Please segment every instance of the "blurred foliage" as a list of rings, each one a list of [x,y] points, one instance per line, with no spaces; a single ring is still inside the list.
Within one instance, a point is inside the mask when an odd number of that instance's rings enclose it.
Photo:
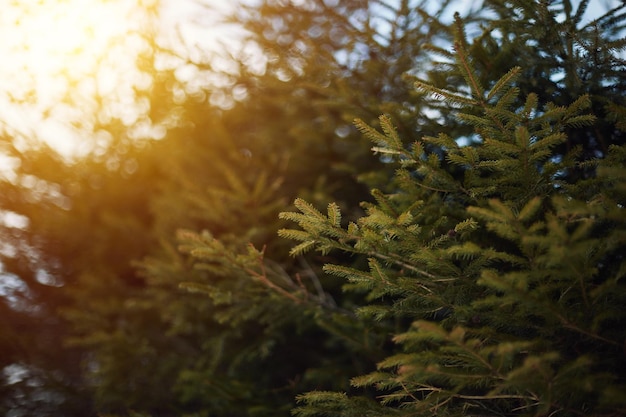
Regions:
[[[375,187],[391,193],[397,186],[396,168],[387,152],[371,158],[371,145],[353,123],[356,117],[375,129],[383,128],[379,114],[390,116],[403,147],[441,131],[472,144],[474,129],[454,115],[455,103],[431,97],[412,87],[418,79],[445,90],[462,89],[465,82],[450,53],[455,31],[450,25],[457,2],[399,1],[266,1],[236,8],[231,20],[247,30],[240,48],[226,58],[237,70],[222,72],[209,59],[182,44],[159,45],[156,25],[145,34],[152,48],[137,58],[136,67],[152,76],[151,88],[137,92],[149,108],[132,126],[117,118],[99,118],[93,129],[110,139],[106,146],[71,162],[44,146],[24,148],[10,132],[3,133],[2,150],[15,164],[0,184],[0,209],[21,226],[5,221],[0,229],[3,273],[20,283],[13,295],[0,298],[0,366],[5,369],[0,390],[0,411],[14,415],[83,416],[110,413],[119,415],[188,416],[288,415],[297,395],[312,389],[375,393],[349,385],[350,377],[373,371],[380,360],[396,349],[389,338],[407,325],[405,316],[378,321],[356,317],[354,310],[368,302],[364,292],[343,293],[343,282],[321,271],[326,262],[359,269],[368,266],[367,255],[336,252],[289,257],[290,242],[276,235],[287,223],[277,216],[298,196],[320,209],[334,200],[343,226],[365,215],[360,201],[378,202],[368,189]],[[581,143],[586,158],[603,157],[610,145],[623,143],[623,132],[612,128],[625,106],[618,54],[621,8],[592,23],[582,23],[575,10],[563,21],[543,22],[551,16],[535,3],[493,1],[465,12],[464,25],[481,34],[466,45],[481,83],[488,88],[517,64],[523,69],[516,85],[520,96],[553,97],[557,105],[568,105],[585,92],[600,122],[572,130],[552,154],[557,157]],[[164,139],[136,138],[146,125],[168,130]],[[202,83],[210,74],[224,81],[218,88]],[[442,153],[441,143],[433,141],[424,145],[429,152]],[[453,162],[443,161],[452,176],[463,175]],[[193,68],[197,78],[181,77],[180,68]],[[16,370],[25,370],[20,379],[10,376]],[[592,173],[581,168],[572,175]],[[566,8],[568,1],[553,6]]]

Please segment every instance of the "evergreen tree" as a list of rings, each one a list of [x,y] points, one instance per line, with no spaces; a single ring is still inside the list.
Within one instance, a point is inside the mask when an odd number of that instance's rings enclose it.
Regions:
[[[169,405],[162,394],[158,395],[162,406],[121,395],[126,390],[136,391],[110,370],[111,381],[98,387],[105,397],[117,392],[116,396],[127,400],[125,407],[166,415],[176,412],[206,412],[221,415],[272,415],[289,412],[298,393],[314,388],[348,389],[347,378],[357,370],[366,372],[382,355],[388,329],[373,330],[360,323],[348,308],[358,302],[341,294],[339,286],[328,283],[314,259],[288,259],[286,241],[275,237],[282,224],[276,215],[297,195],[305,193],[320,201],[339,196],[344,207],[366,197],[354,174],[371,170],[370,164],[356,157],[369,149],[350,128],[344,144],[337,144],[336,125],[346,127],[346,120],[358,115],[371,115],[382,111],[373,99],[363,103],[350,97],[352,89],[371,95],[374,81],[385,84],[389,110],[394,106],[391,97],[403,93],[401,75],[412,61],[408,60],[394,74],[393,81],[381,81],[379,69],[356,66],[351,69],[337,61],[344,43],[326,37],[302,50],[284,44],[287,53],[268,53],[271,62],[263,74],[252,73],[242,64],[241,77],[233,81],[233,88],[246,88],[247,98],[220,113],[220,120],[206,117],[206,103],[186,103],[185,116],[190,122],[170,131],[159,155],[170,155],[164,170],[169,177],[156,202],[156,224],[165,245],[138,264],[147,285],[144,291],[129,299],[124,314],[154,317],[153,326],[163,330],[146,333],[144,325],[129,328],[129,341],[141,336],[144,343],[167,360],[148,366],[160,368],[168,363]],[[269,2],[259,8],[261,14],[245,17],[251,27],[255,25],[252,41],[264,46],[276,39],[306,40],[306,33],[319,30],[316,24],[328,24],[331,7],[322,3],[289,7]],[[369,5],[346,8],[337,7],[329,20],[347,31],[342,38],[389,54],[406,48],[406,55],[420,60],[410,39],[432,39],[433,34],[421,34],[418,23],[394,33],[399,39],[383,46],[372,41],[372,28],[363,28],[369,37],[351,27],[346,19],[357,10],[366,15]],[[179,233],[183,254],[176,253],[171,238],[175,227],[200,231]],[[113,356],[111,366],[121,366],[133,376],[132,364]],[[349,88],[340,84],[350,70],[359,75]],[[110,342],[98,338],[94,349],[105,348]],[[199,293],[185,297],[180,287]],[[388,165],[379,163],[382,178]]]
[[[201,408],[217,414],[273,414],[290,406],[289,396],[313,384],[318,389],[338,389],[360,368],[374,367],[376,359],[398,352],[396,348],[387,346],[388,334],[401,334],[417,317],[452,323],[452,311],[464,310],[464,319],[479,317],[467,306],[485,293],[480,287],[446,285],[455,278],[449,274],[469,264],[473,256],[481,259],[472,264],[468,277],[494,265],[504,271],[519,260],[501,248],[491,249],[494,236],[474,232],[475,248],[465,240],[444,256],[442,249],[468,234],[478,220],[468,220],[466,206],[474,204],[481,208],[486,199],[506,196],[521,210],[536,192],[537,182],[545,199],[554,191],[554,182],[565,170],[581,172],[584,164],[574,165],[575,156],[564,157],[561,132],[579,131],[591,125],[592,118],[582,112],[587,100],[562,108],[540,107],[533,89],[519,81],[521,69],[476,69],[485,47],[499,44],[492,28],[470,45],[457,26],[457,49],[472,57],[472,70],[444,62],[428,67],[427,76],[435,86],[429,90],[445,100],[426,99],[423,94],[409,94],[399,91],[406,80],[398,76],[408,72],[410,81],[430,49],[452,59],[455,56],[433,45],[454,33],[443,25],[438,16],[431,16],[420,6],[389,9],[400,15],[415,10],[433,29],[422,39],[433,44],[418,51],[399,48],[396,42],[377,47],[393,56],[389,51],[398,48],[410,56],[387,91],[391,96],[371,95],[375,100],[355,100],[363,106],[345,104],[351,102],[351,89],[342,84],[341,77],[351,76],[351,82],[366,74],[367,80],[375,79],[385,65],[375,66],[370,55],[346,73],[346,67],[334,66],[333,59],[318,65],[296,48],[301,20],[312,19],[314,30],[318,11],[330,16],[326,3],[312,3],[300,9],[293,4],[286,9],[268,2],[260,15],[267,19],[253,18],[256,33],[264,33],[264,48],[270,50],[280,38],[284,42],[265,75],[240,80],[252,98],[242,103],[248,110],[242,126],[253,125],[254,140],[237,142],[252,154],[267,161],[286,150],[290,157],[309,157],[319,162],[340,161],[340,164],[320,165],[306,176],[332,175],[350,188],[350,177],[336,175],[338,167],[351,167],[368,184],[386,188],[381,191],[373,191],[371,204],[364,206],[372,216],[357,221],[358,212],[349,205],[354,197],[347,198],[340,186],[329,194],[338,196],[341,203],[330,206],[327,220],[335,229],[325,228],[319,223],[323,216],[313,206],[298,200],[297,206],[311,217],[303,225],[309,234],[300,231],[285,231],[283,235],[305,241],[291,253],[299,256],[318,243],[323,257],[308,258],[304,271],[282,257],[273,241],[267,250],[260,249],[265,241],[257,238],[258,224],[265,224],[269,232],[274,226],[257,222],[257,228],[220,228],[234,207],[244,207],[248,197],[261,188],[253,185],[260,170],[237,174],[241,185],[218,195],[236,195],[241,192],[241,199],[221,209],[214,198],[207,207],[213,213],[223,213],[205,225],[210,232],[180,234],[183,256],[173,253],[143,263],[149,281],[170,289],[161,293],[167,300],[180,282],[184,289],[207,294],[209,302],[196,301],[189,314],[174,313],[166,319],[180,332],[201,305],[206,316],[217,320],[200,333],[186,333],[216,350],[209,357],[214,360],[196,362],[196,367],[185,372],[179,387],[186,395],[187,406]],[[528,140],[536,141],[539,134],[548,138],[535,148],[529,165],[536,164],[541,178],[520,176],[513,164],[520,156],[506,148],[509,164],[496,161],[503,150],[497,148],[499,141],[482,151],[480,145],[456,148],[458,155],[446,158],[446,149],[457,143],[436,131],[445,129],[449,136],[476,142],[503,130],[484,123],[487,104],[494,107],[487,120],[493,122],[508,117],[509,131],[519,124],[529,124]],[[342,277],[356,271],[363,261],[374,271],[385,267],[406,275],[406,287],[416,284],[411,281],[411,273],[434,279],[445,295],[438,294],[433,301],[408,290],[380,285],[369,291],[355,284],[357,290],[343,294],[337,291],[337,282],[317,273],[320,261],[344,263],[334,272]],[[373,173],[356,150],[364,148],[353,141],[354,147],[337,154],[333,139],[321,142],[329,146],[320,147],[319,137],[332,136],[336,122],[360,115],[372,124],[372,112],[387,112],[399,126],[392,126],[388,116],[375,122],[394,140],[391,148],[385,135],[375,134],[365,121],[356,126],[374,138],[381,158]],[[337,77],[330,80],[330,86],[320,89],[314,76],[324,68],[337,68]],[[418,171],[404,168],[389,185],[393,164],[388,163],[396,157],[405,168],[424,160]],[[302,167],[311,167],[297,159],[294,169],[282,172],[288,181],[303,176]],[[475,97],[484,96],[485,102],[472,101],[467,92],[473,85],[491,85],[489,92],[476,90]],[[304,188],[317,204],[330,192],[316,184],[314,190]],[[311,113],[323,128],[316,131],[317,144],[309,136]],[[495,51],[493,56],[502,66],[516,64],[505,58],[510,50]],[[405,261],[424,245],[440,251],[435,255],[422,251],[424,257]],[[353,219],[363,236],[349,227],[347,236],[336,229]],[[356,403],[336,404],[358,414],[367,411]],[[481,23],[506,28],[506,15]],[[407,150],[423,134],[435,138],[423,141],[422,148]],[[276,106],[268,97],[289,97],[289,105]],[[209,397],[196,388],[204,382],[215,389]],[[309,116],[296,123],[295,109],[306,109]],[[375,299],[397,300],[393,305],[369,305]],[[313,406],[301,412],[315,412],[316,401],[326,398],[310,394]],[[417,235],[403,243],[403,227]],[[395,215],[397,223],[391,230],[376,222],[391,222]],[[499,185],[488,175],[494,169],[501,176]],[[285,391],[284,381],[291,377],[298,382]],[[372,82],[350,86],[367,92]],[[428,260],[433,271],[413,265]],[[437,121],[427,118],[434,109],[442,115]],[[281,193],[286,196],[294,187],[287,182]],[[304,221],[304,217],[284,215],[286,220]],[[371,25],[365,25],[370,40],[375,39]],[[342,249],[349,257],[338,255],[329,249]],[[488,252],[483,256],[465,253],[471,250]],[[535,116],[543,112],[549,114],[536,122]],[[336,108],[341,112],[334,116],[326,110]],[[281,123],[263,123],[264,119],[280,120]],[[388,381],[379,385],[392,392]],[[418,203],[433,210],[420,209],[416,215]],[[333,403],[323,412],[333,414]],[[263,192],[272,201],[272,189]],[[352,249],[356,239],[364,246]],[[465,166],[481,165],[474,172]],[[575,178],[558,180],[566,185]],[[356,321],[352,309],[362,314]],[[296,346],[297,356],[287,353]],[[559,10],[543,10],[556,16]],[[464,116],[455,111],[461,105]],[[292,145],[285,147],[285,135]],[[271,138],[280,134],[281,142]],[[402,22],[401,19],[389,19],[390,22]]]
[[[3,227],[3,239],[19,250],[2,257],[5,268],[39,291],[32,312],[16,311],[5,298],[1,308],[13,319],[0,322],[2,366],[18,362],[43,373],[34,381],[62,394],[65,402],[38,415],[149,414],[153,416],[287,415],[298,397],[300,415],[520,415],[524,414],[623,415],[623,335],[624,157],[623,39],[623,5],[586,24],[582,18],[589,2],[488,1],[451,26],[446,23],[456,3],[419,1],[288,2],[268,0],[239,10],[236,18],[250,30],[249,44],[262,51],[268,63],[262,71],[248,66],[249,56],[233,56],[241,71],[227,76],[235,100],[223,109],[210,102],[211,91],[177,80],[175,68],[158,73],[149,95],[151,120],[173,120],[165,140],[131,145],[128,127],[113,123],[101,127],[120,139],[102,155],[69,166],[46,150],[18,155],[24,162],[17,174],[25,181],[35,178],[39,187],[2,182],[2,206],[28,218],[27,228]],[[2,394],[6,410],[14,399],[37,398],[26,381],[19,387],[6,381]],[[189,59],[184,64],[210,73],[210,64]],[[297,212],[278,214],[296,197]],[[288,255],[288,239],[301,241]],[[54,285],[41,284],[43,271]],[[285,229],[291,220],[302,230]],[[34,328],[24,333],[23,319]],[[185,96],[183,104],[171,92]]]
[[[281,217],[298,223],[300,230],[282,229],[281,235],[302,242],[291,250],[294,255],[313,249],[321,252],[340,251],[368,257],[367,269],[328,263],[324,271],[346,281],[344,289],[366,294],[368,302],[356,310],[364,321],[402,323],[392,339],[397,345],[372,373],[352,378],[353,387],[375,389],[378,402],[365,395],[348,396],[344,393],[316,391],[301,396],[296,415],[623,415],[626,411],[624,399],[624,316],[621,306],[626,295],[622,280],[625,266],[624,156],[623,134],[606,115],[623,104],[621,94],[593,95],[597,88],[617,93],[623,80],[612,77],[624,64],[612,51],[623,50],[623,41],[611,41],[612,32],[594,33],[597,50],[608,54],[596,77],[588,74],[586,80],[604,80],[575,92],[566,89],[574,74],[566,74],[556,101],[569,94],[577,94],[567,103],[544,102],[523,75],[538,68],[513,67],[499,78],[481,70],[486,61],[483,42],[496,48],[491,27],[471,42],[467,40],[460,17],[455,24],[454,64],[450,72],[466,81],[459,89],[416,80],[415,88],[445,102],[456,118],[474,129],[470,147],[462,144],[468,140],[444,131],[435,136],[425,135],[406,147],[390,116],[380,116],[380,131],[357,119],[356,127],[375,144],[374,151],[392,158],[397,169],[393,183],[384,190],[373,190],[374,203],[364,203],[365,215],[346,225],[336,204],[330,204],[325,215],[304,200],[295,200],[300,213],[286,212]],[[558,13],[565,12],[566,22],[579,21],[588,3],[584,1],[575,12],[567,1],[554,8],[545,3],[518,3],[511,14],[494,1],[494,10],[517,18],[522,12],[556,22]],[[516,42],[517,25],[496,18],[502,42],[496,49]],[[624,19],[615,9],[593,23],[614,28]],[[582,139],[609,132],[603,149],[600,138]],[[586,59],[584,45],[572,59]],[[540,53],[538,59],[525,61],[531,65],[545,57]],[[590,108],[602,111],[591,115]],[[525,57],[529,47],[518,55]]]
[[[173,386],[180,394],[174,401],[181,403],[181,410],[204,410],[221,415],[272,415],[289,412],[296,394],[313,388],[348,389],[347,379],[357,370],[366,371],[383,355],[388,326],[375,330],[358,321],[349,308],[362,301],[343,296],[339,287],[326,279],[315,259],[288,259],[286,241],[276,238],[276,231],[284,224],[275,220],[289,200],[302,192],[318,201],[338,197],[345,208],[366,197],[365,188],[356,181],[356,173],[369,173],[372,166],[363,156],[369,148],[346,123],[357,115],[369,118],[383,110],[375,100],[352,97],[352,91],[361,91],[365,97],[378,97],[383,87],[388,111],[403,111],[394,101],[408,100],[401,75],[422,58],[423,50],[416,51],[415,45],[440,34],[438,29],[425,34],[416,22],[395,28],[393,38],[381,43],[368,21],[356,28],[349,18],[356,14],[373,20],[371,3],[332,7],[322,2],[286,6],[270,0],[241,17],[253,31],[251,42],[258,43],[270,58],[266,71],[259,75],[246,70],[244,64],[234,86],[245,87],[248,97],[221,115],[226,128],[194,129],[171,133],[211,144],[223,160],[216,162],[217,173],[206,167],[206,153],[190,151],[180,166],[168,170],[181,180],[166,192],[163,201],[185,210],[177,226],[199,231],[181,233],[182,256],[169,249],[149,257],[141,266],[149,286],[138,304],[162,312],[167,334],[179,334],[196,347],[180,363],[181,371]],[[352,56],[356,63],[342,64],[340,56],[358,48],[377,49],[380,55],[411,57],[389,70],[389,78],[380,79],[380,67],[370,66],[364,57]],[[195,294],[192,302],[177,292],[178,286],[210,296],[203,302]],[[388,165],[379,161],[374,181],[386,181]],[[347,129],[342,142],[337,141],[337,128]],[[426,16],[412,11],[413,18],[424,21]],[[342,35],[331,35],[324,29],[332,27]],[[395,11],[399,16],[409,10],[407,1],[403,9]],[[197,132],[211,131],[212,137],[199,136]],[[316,33],[316,42],[311,43],[309,33]],[[275,53],[276,43],[286,42]],[[197,215],[200,223],[189,222]],[[179,204],[188,199],[191,205]],[[409,128],[410,118],[404,113]]]

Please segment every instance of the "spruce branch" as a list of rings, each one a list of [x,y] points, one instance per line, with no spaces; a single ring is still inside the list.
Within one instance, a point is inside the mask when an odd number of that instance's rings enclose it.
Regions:
[[[419,80],[414,82],[415,88],[420,91],[423,91],[431,95],[436,99],[444,100],[444,102],[462,107],[469,106],[467,107],[472,107],[480,104],[480,102],[473,98],[459,95],[448,90],[443,89],[435,87],[425,82]]]
[[[297,304],[300,304],[304,301],[290,292],[277,285],[268,278],[268,272],[264,261],[264,257],[265,247],[260,251],[258,251],[257,262],[257,266],[258,270],[254,269],[250,267],[245,267],[244,270],[252,277],[256,279],[261,283],[267,287],[291,300],[292,301]]]
[[[413,265],[409,264],[402,260],[403,259],[396,255],[387,255],[377,252],[369,251],[366,255],[375,257],[400,267],[414,272],[420,275],[425,276],[432,279],[436,279],[436,276],[428,272]],[[431,289],[427,291],[432,292]]]
[[[503,88],[507,88],[511,91],[510,87],[519,77],[521,73],[521,67],[517,66],[511,69],[502,77],[498,80],[487,94],[486,98],[487,102],[500,93]]]
[[[472,65],[469,60],[469,58],[460,42],[455,42],[454,47],[458,61],[460,64],[460,69],[462,70],[462,74],[472,91],[472,96],[476,99],[478,103],[483,104],[485,103],[484,98],[484,89],[475,75],[476,73]]]

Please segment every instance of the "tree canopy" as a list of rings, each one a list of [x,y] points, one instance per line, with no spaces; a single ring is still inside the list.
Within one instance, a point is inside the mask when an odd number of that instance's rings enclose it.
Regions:
[[[244,28],[240,48],[227,50],[228,72],[189,44],[159,44],[157,25],[142,33],[149,47],[136,57],[135,67],[152,77],[148,88],[135,90],[145,112],[133,121],[93,114],[93,131],[109,138],[106,145],[71,161],[47,146],[21,147],[15,132],[5,129],[2,140],[4,157],[13,162],[0,181],[0,259],[6,287],[0,298],[0,409],[5,415],[68,416],[204,416],[523,415],[614,416],[626,414],[624,285],[626,237],[625,192],[624,4],[601,10],[600,2],[486,0],[472,4],[410,0],[308,1],[265,0],[238,6],[227,20]],[[158,4],[144,10],[158,16]],[[155,140],[155,128],[166,135]]]

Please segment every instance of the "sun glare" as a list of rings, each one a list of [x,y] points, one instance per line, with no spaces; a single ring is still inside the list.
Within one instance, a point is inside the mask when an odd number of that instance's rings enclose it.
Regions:
[[[105,102],[133,92],[133,88],[148,88],[150,80],[135,67],[135,57],[151,47],[142,35],[144,30],[146,2],[121,0],[15,0],[10,2],[0,1],[0,130],[24,142],[33,137],[49,142],[63,153],[75,149],[81,140],[69,130],[88,129],[95,123],[88,118]],[[132,123],[132,115],[110,114],[111,118],[125,116],[127,122]]]

